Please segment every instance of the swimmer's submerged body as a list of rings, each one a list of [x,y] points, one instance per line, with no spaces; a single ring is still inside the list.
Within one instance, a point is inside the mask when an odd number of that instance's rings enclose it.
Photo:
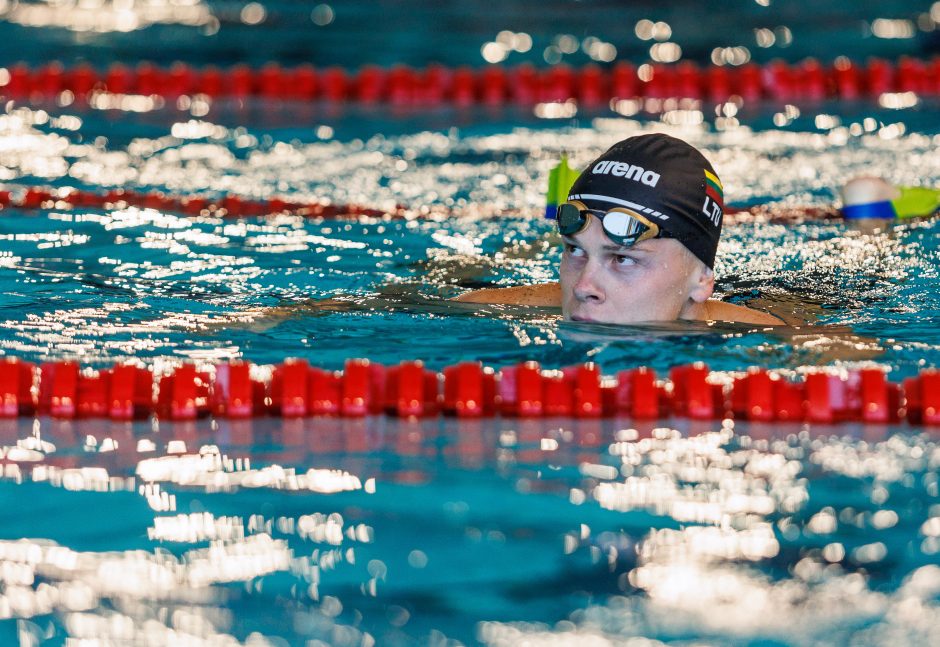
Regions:
[[[563,217],[565,209],[583,214],[580,224],[566,233],[558,222],[564,250],[559,270],[560,282],[476,290],[455,298],[459,301],[486,304],[512,304],[561,308],[566,320],[626,324],[682,320],[717,321],[770,326],[800,326],[814,319],[811,306],[790,298],[791,303],[767,303],[771,313],[710,298],[714,290],[713,264],[723,218],[722,184],[706,159],[694,148],[678,139],[656,134],[630,138],[613,146],[579,175],[556,213]],[[888,223],[933,215],[940,210],[940,190],[927,187],[895,186],[877,177],[857,177],[846,183],[841,190],[843,218],[854,227],[864,231],[883,230]],[[612,236],[606,223],[613,212],[619,220],[615,227],[634,227],[645,232],[634,239]],[[564,160],[560,167],[569,171]]]
[[[802,318],[783,313],[779,315],[725,302],[715,299],[709,299],[702,303],[690,302],[674,316],[659,320],[643,317],[631,320],[638,323],[671,320],[714,321],[773,326],[794,325],[805,323]],[[509,304],[539,307],[560,307],[562,300],[562,288],[559,282],[477,290],[455,297],[455,301],[483,304]],[[603,317],[583,316],[574,315],[568,320],[607,323],[628,323],[625,321],[610,321]]]
[[[557,210],[558,233],[518,248],[507,249],[500,255],[521,259],[533,258],[560,240],[564,246],[559,269],[560,282],[471,290],[446,302],[422,289],[428,279],[434,285],[473,286],[497,264],[487,257],[430,257],[416,265],[425,282],[412,281],[382,285],[372,296],[344,295],[240,313],[239,325],[266,328],[296,316],[382,309],[445,314],[470,314],[536,321],[555,320],[559,309],[564,320],[597,324],[663,324],[667,322],[702,321],[798,329],[816,318],[822,309],[817,303],[803,301],[798,295],[778,296],[759,304],[770,312],[712,299],[715,282],[713,267],[723,217],[722,186],[709,163],[696,149],[678,139],[658,134],[635,137],[616,144],[581,173]],[[940,191],[917,187],[895,187],[878,178],[856,178],[842,188],[843,214],[847,221],[884,228],[886,220],[926,216],[940,208]],[[460,310],[455,302],[462,302],[472,310]],[[473,304],[494,306],[473,310]]]

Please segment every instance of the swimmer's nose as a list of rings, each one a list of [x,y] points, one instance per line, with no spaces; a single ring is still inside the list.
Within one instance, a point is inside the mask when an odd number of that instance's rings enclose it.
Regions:
[[[597,280],[597,269],[593,262],[589,261],[584,267],[578,277],[578,279],[574,286],[574,296],[580,302],[585,302],[602,303],[605,299],[605,294]]]

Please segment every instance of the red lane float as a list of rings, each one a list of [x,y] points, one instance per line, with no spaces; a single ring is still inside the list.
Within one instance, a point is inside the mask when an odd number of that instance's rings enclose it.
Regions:
[[[940,58],[925,61],[902,56],[896,63],[874,58],[859,64],[841,56],[829,65],[811,58],[795,63],[776,60],[763,65],[701,67],[692,61],[636,66],[623,60],[605,68],[592,63],[577,69],[564,64],[537,69],[528,63],[509,68],[493,65],[476,69],[464,66],[452,69],[436,64],[420,70],[399,64],[389,69],[369,64],[353,72],[334,67],[319,69],[307,64],[285,69],[273,61],[256,68],[241,64],[225,69],[209,66],[198,68],[179,62],[165,68],[145,61],[132,68],[117,62],[104,70],[81,64],[69,68],[56,61],[33,67],[19,62],[5,69],[6,85],[0,87],[0,96],[20,100],[45,100],[68,92],[80,100],[99,92],[160,96],[174,101],[181,96],[242,99],[256,96],[267,100],[384,103],[400,106],[530,105],[539,102],[578,101],[588,106],[600,106],[619,99],[644,98],[688,98],[720,102],[736,96],[748,101],[762,100],[789,101],[852,100],[894,92],[910,92],[930,96],[940,95],[937,75]]]
[[[907,406],[907,421],[914,425],[940,425],[940,370],[926,370],[921,372],[919,377],[904,379],[902,387]]]
[[[526,418],[557,417],[581,418],[622,417],[638,420],[655,420],[673,417],[706,420],[732,419],[755,422],[896,424],[903,421],[916,426],[940,426],[940,370],[927,369],[900,384],[890,382],[882,369],[868,368],[842,375],[823,371],[808,373],[802,381],[791,381],[775,373],[755,367],[740,375],[710,372],[703,363],[671,368],[668,379],[658,379],[652,370],[642,367],[607,377],[592,363],[545,371],[534,361],[494,370],[477,362],[465,362],[434,372],[417,360],[386,367],[363,359],[348,360],[342,372],[313,367],[304,359],[290,359],[274,367],[256,367],[243,361],[200,367],[185,363],[158,377],[142,366],[123,364],[99,371],[81,367],[74,361],[48,362],[38,366],[12,358],[0,358],[0,419],[40,414],[62,419],[101,418],[132,420],[154,415],[165,420],[190,420],[211,416],[222,418],[390,415],[404,419],[442,415],[469,418],[500,416]]]

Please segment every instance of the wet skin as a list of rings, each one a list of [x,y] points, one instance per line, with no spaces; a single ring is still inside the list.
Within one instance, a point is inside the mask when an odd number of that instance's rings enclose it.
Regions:
[[[564,318],[575,321],[619,324],[684,320],[713,320],[766,325],[782,325],[784,321],[773,315],[709,298],[714,290],[714,274],[678,241],[671,239],[654,239],[629,247],[617,246],[604,234],[599,222],[592,217],[584,230],[570,237],[563,237],[564,251],[559,269],[560,283],[554,283],[479,290],[463,294],[455,300],[478,303],[499,303],[561,307]]]
[[[324,299],[315,299],[273,308],[256,308],[199,328],[206,332],[240,327],[262,332],[288,319],[351,312],[396,311],[455,316],[480,316],[552,326],[561,310],[565,318],[580,323],[584,332],[609,338],[618,324],[631,334],[685,334],[691,331],[731,334],[760,330],[792,340],[795,353],[808,353],[814,363],[877,358],[882,351],[876,341],[859,337],[847,326],[806,327],[806,317],[779,313],[789,326],[779,318],[761,311],[707,298],[713,287],[713,274],[675,240],[647,240],[631,249],[614,246],[603,233],[590,227],[566,241],[560,271],[562,282],[473,290],[451,301],[420,294],[425,281],[385,284],[372,295],[345,295]],[[451,263],[434,262],[422,268],[426,277],[435,274],[440,282],[458,285],[471,280],[478,283],[491,266],[463,256]],[[732,328],[694,327],[687,321],[730,322]],[[613,323],[615,328],[605,328],[597,323]]]

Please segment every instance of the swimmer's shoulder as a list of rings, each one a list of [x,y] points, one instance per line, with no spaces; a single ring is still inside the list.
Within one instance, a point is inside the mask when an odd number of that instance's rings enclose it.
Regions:
[[[561,303],[561,290],[558,282],[544,284],[526,285],[501,288],[491,288],[475,290],[455,297],[453,301],[484,304],[504,304],[551,307],[559,307]],[[795,323],[770,313],[716,300],[709,300],[707,310],[703,319],[761,325],[780,326]]]
[[[490,288],[475,290],[458,296],[452,300],[456,301],[486,304],[510,304],[532,306],[559,307],[561,300],[560,284],[552,283],[516,286],[501,288]]]
[[[711,320],[760,325],[780,326],[787,325],[791,323],[776,315],[742,306],[716,300],[708,300],[705,320]]]

